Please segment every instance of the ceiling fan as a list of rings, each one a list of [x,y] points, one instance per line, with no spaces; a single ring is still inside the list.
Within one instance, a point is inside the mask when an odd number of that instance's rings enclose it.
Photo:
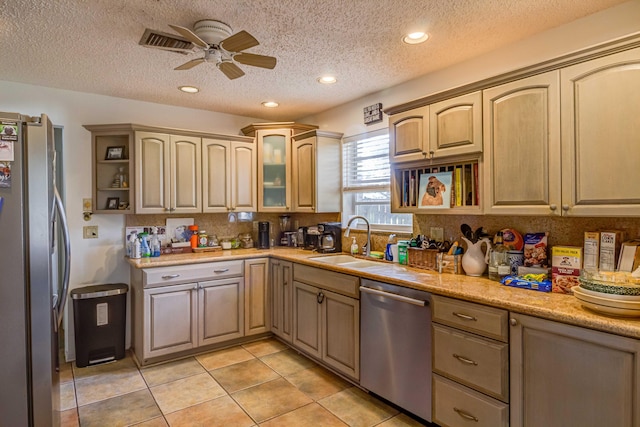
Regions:
[[[270,69],[274,68],[277,61],[275,57],[242,52],[245,50],[260,44],[253,36],[244,30],[232,35],[232,30],[230,26],[217,20],[207,19],[198,21],[194,25],[193,30],[180,26],[169,24],[172,29],[179,33],[182,37],[153,30],[146,29],[139,43],[143,46],[187,54],[202,51],[204,56],[189,61],[175,68],[175,70],[188,70],[202,63],[211,62],[230,79],[237,79],[245,74],[235,63]]]

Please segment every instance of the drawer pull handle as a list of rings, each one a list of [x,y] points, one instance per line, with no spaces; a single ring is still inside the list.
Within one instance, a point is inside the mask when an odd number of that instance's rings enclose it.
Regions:
[[[454,355],[452,356],[463,363],[471,365],[478,365],[478,363],[472,360],[456,354],[452,354]]]
[[[223,269],[214,269],[214,273],[223,273],[229,271],[228,267]]]
[[[462,313],[454,312],[452,312],[452,314],[464,320],[473,321],[477,321],[477,318],[472,316],[467,315]]]
[[[166,275],[162,276],[162,279],[169,280],[167,279],[172,279],[180,277],[180,274],[173,274],[171,275]]]
[[[456,413],[465,419],[477,422],[479,421],[478,418],[462,410],[455,407],[453,408]]]

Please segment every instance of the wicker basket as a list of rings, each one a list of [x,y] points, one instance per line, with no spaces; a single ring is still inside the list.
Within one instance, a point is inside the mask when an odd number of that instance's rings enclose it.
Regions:
[[[440,252],[436,249],[425,249],[408,247],[408,265],[411,267],[436,271],[440,273],[463,274],[463,270],[461,264],[461,259],[462,255],[448,255]]]

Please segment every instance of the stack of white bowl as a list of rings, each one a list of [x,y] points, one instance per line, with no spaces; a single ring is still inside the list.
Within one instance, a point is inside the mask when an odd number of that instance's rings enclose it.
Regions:
[[[599,272],[601,273],[585,273],[580,279],[580,286],[576,286],[572,288],[573,293],[583,306],[596,312],[613,316],[630,317],[640,317],[640,282],[627,273]]]

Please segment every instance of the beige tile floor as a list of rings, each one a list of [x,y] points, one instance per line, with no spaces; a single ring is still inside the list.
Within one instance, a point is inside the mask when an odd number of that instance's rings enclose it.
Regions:
[[[131,357],[107,364],[81,368],[69,363],[61,368],[61,395],[63,414],[63,426],[100,427],[131,426],[149,427],[172,426],[224,426],[243,427],[306,426],[411,427],[424,425],[366,393],[274,339],[267,339],[154,366],[139,369]]]

